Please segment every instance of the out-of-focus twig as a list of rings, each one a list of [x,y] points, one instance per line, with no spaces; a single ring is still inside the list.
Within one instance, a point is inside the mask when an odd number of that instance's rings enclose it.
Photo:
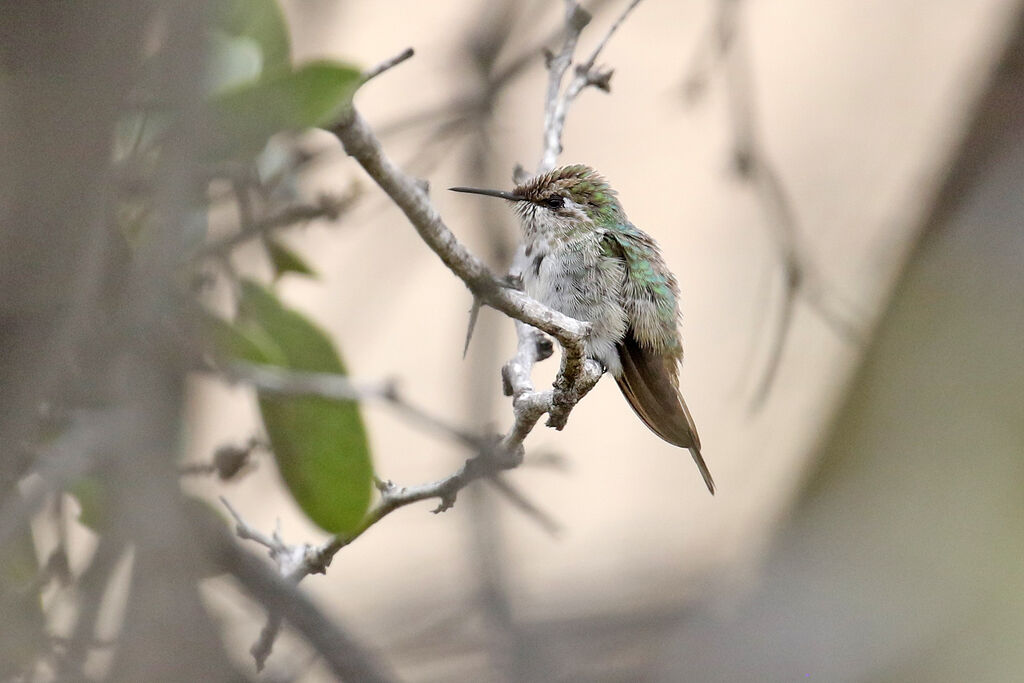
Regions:
[[[506,452],[498,455],[498,459],[518,462],[522,457],[522,440],[530,430],[513,431],[501,439],[474,434],[451,424],[407,400],[401,395],[393,382],[374,384],[355,384],[348,377],[338,374],[305,372],[237,362],[232,364],[224,371],[230,379],[247,382],[262,393],[285,395],[316,396],[329,399],[358,401],[371,400],[383,401],[412,422],[450,438],[473,453],[473,459],[491,457],[496,448]],[[550,530],[556,526],[531,503],[509,486],[497,486],[521,509],[530,513],[545,529]],[[447,487],[441,492],[452,497],[444,509],[451,507],[458,490]],[[543,407],[544,396],[539,400],[524,404],[523,410]],[[599,368],[592,362],[588,364],[588,377],[599,377]],[[495,468],[495,472],[509,468],[500,463]],[[467,484],[477,477],[465,480]],[[536,422],[539,415],[531,419]],[[474,466],[474,473],[480,470]]]
[[[720,67],[727,88],[733,136],[733,165],[738,176],[751,185],[765,214],[766,222],[773,235],[782,272],[782,290],[764,368],[755,386],[750,406],[756,409],[763,405],[778,373],[782,355],[790,331],[796,300],[801,299],[842,339],[857,341],[861,335],[859,318],[850,305],[840,301],[808,253],[801,237],[798,220],[789,194],[776,167],[761,144],[758,129],[751,60],[739,17],[741,0],[719,0],[715,20],[698,47],[684,80],[685,96],[692,102],[703,93],[711,71]]]
[[[315,203],[290,206],[259,218],[252,216],[252,211],[247,202],[241,201],[242,218],[239,230],[233,234],[214,242],[204,245],[201,251],[202,256],[222,257],[239,245],[254,238],[264,237],[274,231],[318,219],[324,219],[335,221],[343,214],[354,206],[360,195],[358,188],[352,187],[345,194],[335,195],[324,194],[319,196]],[[245,192],[237,192],[239,197],[245,196]]]
[[[36,513],[50,494],[63,488],[76,479],[97,466],[102,459],[99,455],[116,444],[116,430],[137,417],[131,410],[110,408],[98,410],[76,410],[70,417],[70,422],[61,434],[49,442],[36,455],[30,471],[38,477],[21,495],[8,496],[0,505],[0,548],[5,547],[16,533],[20,532],[25,519]]]
[[[487,480],[494,488],[498,490],[524,514],[538,522],[545,531],[554,536],[558,535],[562,529],[561,524],[524,495],[520,490],[508,481],[498,475],[494,475]]]
[[[468,533],[468,560],[475,576],[473,605],[484,620],[488,656],[493,667],[505,681],[538,679],[526,635],[516,618],[509,586],[510,567],[497,499],[489,488],[475,487],[468,491],[464,501],[468,514],[463,515]],[[518,18],[533,16],[539,8],[536,2],[532,8],[520,0],[499,0],[482,6],[474,29],[467,36],[463,49],[463,61],[472,66],[472,77],[466,81],[479,105],[470,110],[472,117],[460,133],[467,129],[465,161],[460,172],[478,184],[492,185],[491,180],[505,176],[495,151],[494,116],[501,96],[511,79],[499,80],[496,68],[499,55],[513,42]],[[500,364],[499,321],[485,317],[466,381],[467,414],[474,424],[488,424],[493,418],[497,400],[493,389],[493,369]],[[474,220],[487,236],[483,257],[496,268],[507,269],[516,244],[518,231],[510,222],[512,218],[500,203],[476,202]],[[484,480],[516,506],[519,511],[538,522],[549,533],[555,533],[557,523],[512,483],[498,474]],[[467,348],[482,302],[474,297],[466,339]]]
[[[415,424],[451,438],[469,449],[478,450],[483,444],[482,438],[450,423],[407,400],[401,393],[395,381],[357,384],[343,374],[306,372],[241,362],[233,362],[222,370],[228,379],[248,383],[262,393],[284,395],[313,395],[329,399],[348,401],[378,400],[383,402]]]

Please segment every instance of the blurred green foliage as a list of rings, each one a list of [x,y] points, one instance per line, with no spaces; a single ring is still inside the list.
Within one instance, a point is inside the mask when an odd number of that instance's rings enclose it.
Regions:
[[[239,86],[214,96],[210,104],[210,127],[212,138],[204,151],[211,160],[253,157],[264,147],[270,136],[282,131],[303,129],[326,125],[340,117],[350,105],[352,96],[360,81],[361,72],[355,68],[335,62],[322,61],[308,64],[295,70]]]

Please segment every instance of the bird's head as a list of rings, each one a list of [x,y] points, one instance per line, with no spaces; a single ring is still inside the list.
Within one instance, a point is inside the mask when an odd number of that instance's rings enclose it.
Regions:
[[[514,207],[528,236],[534,235],[545,238],[556,237],[570,237],[582,230],[592,230],[605,225],[624,221],[625,217],[615,192],[597,172],[585,165],[568,165],[534,177],[508,191],[461,187],[449,188],[454,191],[478,194],[501,198],[514,203]]]

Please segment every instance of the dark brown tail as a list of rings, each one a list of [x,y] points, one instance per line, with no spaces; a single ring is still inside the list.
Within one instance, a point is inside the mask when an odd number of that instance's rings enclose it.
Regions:
[[[618,347],[623,372],[616,380],[620,389],[633,409],[650,430],[669,443],[689,450],[711,494],[715,492],[714,482],[701,454],[699,437],[693,420],[664,358],[659,354],[642,348],[631,335],[627,334],[626,338]]]

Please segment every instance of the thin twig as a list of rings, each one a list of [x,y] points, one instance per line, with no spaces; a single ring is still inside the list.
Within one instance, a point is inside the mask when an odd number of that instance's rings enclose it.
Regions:
[[[543,173],[553,169],[558,156],[562,150],[561,140],[567,104],[562,96],[561,90],[563,78],[571,63],[573,54],[581,32],[591,19],[590,15],[573,0],[565,0],[565,34],[561,48],[557,54],[549,56],[547,63],[549,74],[548,85],[544,105],[544,146],[541,161],[538,168],[538,173]]]
[[[482,302],[478,297],[474,297],[471,306],[463,350],[463,358],[465,358],[467,353],[479,315],[480,310],[482,307]]]
[[[595,68],[596,60],[612,36],[641,0],[632,0],[601,39],[586,62],[577,66],[573,77],[563,91],[562,83],[571,61],[580,33],[590,20],[590,16],[572,0],[566,0],[566,34],[559,53],[548,60],[549,78],[545,104],[544,147],[537,173],[544,173],[552,170],[562,149],[561,141],[568,109],[580,92],[588,86],[593,86],[608,92],[612,70]]]
[[[315,204],[291,206],[259,219],[243,217],[240,228],[236,233],[217,241],[204,245],[200,252],[201,256],[222,257],[239,245],[252,239],[265,236],[273,231],[318,219],[336,220],[353,206],[358,198],[359,192],[355,187],[342,195],[320,195]]]
[[[467,460],[457,472],[443,479],[431,483],[408,487],[399,487],[390,482],[381,482],[378,487],[381,493],[379,501],[366,515],[358,527],[351,533],[337,536],[318,546],[303,544],[288,547],[279,536],[269,537],[247,524],[225,499],[221,499],[236,521],[236,533],[240,538],[254,541],[267,548],[284,578],[291,583],[298,583],[308,574],[324,574],[335,554],[358,538],[367,530],[393,511],[410,504],[425,500],[437,498],[440,502],[433,512],[438,513],[451,509],[460,490],[480,478],[492,476],[500,471],[516,467],[522,460],[522,450],[508,450],[504,441],[492,450],[485,451]],[[250,651],[261,669],[269,655],[282,625],[282,614],[271,609],[268,620]]]
[[[598,57],[612,36],[618,29],[633,10],[642,0],[632,0],[630,3],[613,23],[597,45],[589,58],[581,67],[585,70],[592,69]]]
[[[237,511],[223,495],[218,498],[234,519],[236,523],[235,531],[238,537],[244,540],[250,540],[262,545],[272,552],[276,552],[284,549],[283,544],[277,539],[267,536],[255,528],[246,523]]]
[[[508,587],[505,534],[497,522],[498,500],[477,486],[464,501],[469,537],[470,560],[475,576],[473,589],[480,614],[488,628],[488,655],[500,679],[526,678],[530,660],[525,633],[514,618]],[[494,153],[494,113],[505,85],[495,82],[496,59],[510,42],[516,18],[524,14],[531,16],[533,12],[523,0],[498,0],[482,6],[475,30],[471,32],[463,48],[472,67],[472,77],[466,80],[478,99],[478,106],[473,112],[463,168],[466,177],[480,179],[501,176]],[[477,353],[472,357],[467,380],[468,414],[473,423],[482,424],[491,420],[497,399],[493,391],[492,368],[499,363],[498,324],[493,320],[485,320]],[[507,264],[519,230],[508,230],[511,217],[504,206],[496,202],[476,202],[475,221],[489,228],[485,257],[490,263]],[[522,505],[520,492],[510,486],[497,489],[521,511],[549,530],[550,518],[529,501]],[[467,335],[467,345],[481,302],[475,298]],[[495,475],[484,482],[498,483],[500,475]]]
[[[339,400],[355,400],[376,399],[386,401],[411,418],[452,437],[475,453],[457,474],[432,484],[400,489],[391,486],[382,492],[381,506],[386,512],[372,512],[367,515],[367,528],[393,509],[429,498],[442,498],[442,504],[436,512],[450,508],[460,490],[474,480],[515,466],[522,460],[523,452],[522,442],[540,416],[550,408],[554,390],[543,392],[521,389],[529,377],[512,380],[520,389],[513,402],[516,419],[514,425],[505,436],[499,439],[486,439],[455,427],[404,400],[390,384],[357,386],[346,377],[338,374],[302,372],[242,363],[232,363],[228,372],[231,377],[248,382],[262,392],[290,395],[312,395]],[[581,398],[600,378],[602,370],[595,361],[588,360],[584,367],[582,384],[578,389]],[[277,541],[271,542],[246,533],[245,538],[257,541],[273,550],[280,551],[287,546]],[[355,538],[357,534],[348,538],[346,544]],[[241,522],[236,513],[231,510],[237,521]],[[530,362],[538,356],[536,352]]]
[[[524,321],[552,335],[564,346],[577,351],[582,357],[582,341],[589,332],[590,324],[573,319],[545,306],[498,280],[482,261],[466,249],[445,224],[431,202],[421,182],[406,175],[387,158],[374,134],[354,107],[332,130],[341,140],[347,152],[354,157],[403,212],[426,243],[439,257],[445,265],[488,305],[516,319]]]
[[[541,409],[531,422],[531,430],[539,415],[549,411],[553,405],[569,405],[572,398],[581,397],[593,386],[589,378],[585,378],[583,341],[590,329],[590,324],[573,319],[543,305],[519,291],[507,286],[496,278],[481,260],[467,250],[453,235],[429,200],[422,185],[399,170],[384,154],[379,143],[354,107],[347,117],[334,128],[346,149],[399,206],[424,240],[451,270],[465,282],[473,294],[492,307],[556,337],[563,349],[562,365],[555,386],[559,392],[557,401],[553,395],[539,395],[532,403]],[[509,433],[522,431],[522,421],[526,413],[516,412],[516,424]]]
[[[542,528],[550,534],[556,537],[562,530],[560,523],[526,497],[521,491],[507,480],[498,475],[495,475],[486,480],[499,491],[524,514],[538,522]]]
[[[229,364],[222,370],[229,380],[247,382],[263,393],[283,395],[313,395],[334,400],[351,401],[377,400],[383,402],[412,421],[433,431],[449,436],[468,448],[475,450],[481,448],[482,438],[447,422],[405,399],[393,381],[357,384],[345,375],[330,373],[306,372],[236,361]]]
[[[277,575],[222,533],[211,531],[207,539],[211,556],[217,559],[224,569],[232,574],[247,591],[263,600],[275,614],[283,615],[316,650],[333,673],[339,680],[384,682],[395,680],[395,676],[377,656],[321,612],[311,599],[295,588],[294,583]]]
[[[453,425],[405,399],[393,382],[358,385],[342,374],[305,372],[239,362],[233,362],[221,371],[231,380],[244,381],[263,393],[294,396],[312,395],[330,399],[359,401],[376,400],[383,402],[411,422],[452,439],[476,455],[493,447],[494,439],[472,433]],[[522,509],[529,509],[533,517],[547,530],[553,529],[553,523],[532,504],[524,503],[524,496],[515,492],[508,492],[512,502]],[[215,468],[215,464],[205,465],[194,466],[202,472]],[[255,448],[259,443],[250,442],[245,448]]]
[[[361,84],[364,84],[388,70],[398,65],[414,56],[414,49],[410,46],[397,55],[382,62],[363,73],[361,77]]]

